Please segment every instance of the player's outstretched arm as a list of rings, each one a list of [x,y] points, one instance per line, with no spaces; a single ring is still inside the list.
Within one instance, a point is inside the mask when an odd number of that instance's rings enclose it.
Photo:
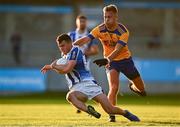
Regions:
[[[43,65],[45,66],[41,68],[41,71],[44,75],[47,71],[52,70],[53,70],[52,64],[55,63],[56,63],[57,60],[55,60],[50,64]]]
[[[124,46],[120,44],[117,43],[114,50],[113,51],[107,58],[109,62],[113,60],[122,50],[122,49]]]
[[[91,38],[87,37],[89,36],[84,36],[86,37],[83,37],[77,40],[72,44],[75,45],[81,46],[91,41]]]

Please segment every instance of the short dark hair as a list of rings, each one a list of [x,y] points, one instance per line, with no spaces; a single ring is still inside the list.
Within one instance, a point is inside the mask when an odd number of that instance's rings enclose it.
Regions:
[[[111,11],[116,14],[118,13],[118,10],[116,5],[112,4],[108,5],[103,8],[103,12]]]
[[[72,42],[72,41],[69,35],[64,33],[58,36],[57,37],[56,41],[60,44],[62,41],[71,42]]]
[[[76,19],[83,19],[87,20],[87,17],[85,15],[79,14],[81,15],[78,15]]]

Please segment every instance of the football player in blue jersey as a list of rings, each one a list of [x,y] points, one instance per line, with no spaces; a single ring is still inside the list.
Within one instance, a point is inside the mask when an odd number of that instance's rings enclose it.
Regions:
[[[68,34],[71,38],[72,42],[74,42],[78,39],[82,37],[86,36],[90,33],[89,32],[87,28],[87,17],[83,15],[78,15],[76,19],[76,30],[74,31],[69,32]],[[96,40],[95,40],[81,46],[80,47],[80,48],[87,58],[88,62],[88,66],[89,66],[89,62],[90,62],[89,56],[95,55],[98,54],[99,50],[98,49],[98,45]]]
[[[61,34],[61,35],[57,37],[56,41],[59,49],[64,55],[63,57],[67,59],[67,60],[66,64],[60,65],[56,64],[57,60],[54,61],[50,64],[45,65],[41,70],[42,73],[46,73],[49,70],[54,70],[59,73],[61,74],[65,74],[68,83],[69,91],[66,97],[68,102],[70,103],[78,109],[87,113],[95,117],[96,118],[100,118],[101,114],[95,110],[93,106],[89,105],[84,104],[88,99],[91,100],[91,99],[99,103],[107,114],[118,114],[123,116],[131,121],[135,121],[137,122],[141,120],[136,116],[128,111],[129,110],[124,110],[118,107],[112,105],[109,101],[106,95],[102,92],[102,88],[97,84],[90,72],[86,67],[87,67],[86,58],[82,51],[81,51],[79,47],[72,46],[72,42],[70,37],[66,34]]]
[[[76,30],[69,32],[68,34],[71,38],[72,42],[74,42],[78,39],[82,37],[87,36],[89,33],[87,26],[88,19],[86,19],[88,18],[84,15],[81,14],[77,16],[76,19]],[[98,47],[97,40],[94,40],[90,42],[81,46],[80,48],[85,55],[87,59],[87,68],[90,69],[90,58],[88,57],[98,54],[99,51]],[[78,110],[75,112],[79,113],[82,111]]]

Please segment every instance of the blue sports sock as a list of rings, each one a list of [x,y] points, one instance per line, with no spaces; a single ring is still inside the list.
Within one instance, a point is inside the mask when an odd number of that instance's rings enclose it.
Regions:
[[[125,112],[124,117],[125,117],[131,121],[137,121],[137,122],[141,120],[138,118],[138,117],[131,113],[127,110],[125,110]]]

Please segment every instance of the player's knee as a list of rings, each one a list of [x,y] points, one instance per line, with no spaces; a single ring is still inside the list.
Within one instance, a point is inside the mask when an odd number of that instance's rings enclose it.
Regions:
[[[66,98],[67,101],[70,102],[72,101],[73,95],[72,93],[67,93]]]

